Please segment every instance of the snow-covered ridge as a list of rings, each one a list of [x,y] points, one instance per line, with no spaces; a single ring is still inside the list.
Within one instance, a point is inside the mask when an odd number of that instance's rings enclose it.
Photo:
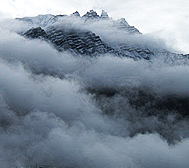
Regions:
[[[127,57],[137,59],[144,59],[149,60],[156,57],[162,57],[167,63],[174,64],[189,64],[189,60],[187,55],[177,54],[170,52],[163,48],[157,48],[155,49],[148,45],[142,44],[138,38],[134,44],[128,40],[136,37],[142,37],[141,33],[133,26],[129,25],[125,18],[121,18],[116,21],[109,17],[107,13],[103,9],[101,15],[99,15],[93,10],[91,10],[81,17],[78,11],[75,12],[69,16],[65,15],[39,15],[35,17],[31,17],[17,18],[17,20],[21,21],[28,26],[27,31],[18,32],[28,38],[39,38],[46,41],[51,44],[59,51],[69,50],[69,51],[88,56],[96,56],[107,53],[116,56],[123,57]],[[121,42],[119,42],[119,38],[121,38]]]
[[[52,24],[59,23],[63,23],[65,19],[69,19],[71,18],[77,19],[79,20],[80,18],[82,23],[83,21],[86,25],[88,21],[89,22],[97,22],[103,20],[107,20],[111,23],[112,27],[114,27],[118,29],[123,30],[128,33],[131,34],[141,34],[138,29],[137,30],[134,26],[130,26],[124,18],[119,19],[116,21],[110,18],[109,17],[107,13],[103,9],[101,15],[99,16],[96,11],[92,10],[91,10],[85,14],[82,16],[81,17],[78,11],[77,11],[70,15],[71,16],[63,15],[53,15],[49,14],[45,15],[39,15],[35,17],[31,17],[17,18],[15,19],[20,20],[26,22],[31,25],[36,25],[45,28],[51,26]]]

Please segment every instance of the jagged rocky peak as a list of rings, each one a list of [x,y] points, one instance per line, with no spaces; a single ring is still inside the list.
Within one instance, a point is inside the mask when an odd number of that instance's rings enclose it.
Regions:
[[[72,14],[71,15],[71,16],[80,17],[80,15],[78,11],[77,11]]]
[[[114,26],[121,30],[124,30],[130,34],[141,34],[138,29],[137,30],[134,26],[130,26],[126,20],[124,19],[126,18],[122,18],[120,19],[119,19],[116,21]]]
[[[83,18],[92,19],[96,19],[100,18],[96,11],[92,10],[90,10],[90,11],[86,13],[86,14],[82,16]]]
[[[101,40],[101,38],[94,33],[88,30],[72,29],[67,30],[67,29],[62,28],[60,29],[55,26],[54,27],[50,27],[45,30],[40,27],[32,28],[27,31],[22,35],[25,37],[31,39],[40,39],[45,41],[51,44],[60,52],[66,50],[71,52],[88,56],[97,56],[101,54],[105,54],[108,53],[113,54],[117,54],[114,50],[113,48],[109,47],[106,43]]]
[[[124,26],[125,27],[130,26],[126,20],[124,19],[126,18],[120,18],[122,19],[118,19],[117,22],[119,24],[121,25],[119,26]]]
[[[100,18],[105,19],[109,19],[109,17],[107,13],[107,11],[106,13],[103,9],[100,17]]]
[[[48,37],[46,32],[40,27],[35,27],[37,28],[32,28],[27,31],[23,34],[25,37],[32,38],[42,38],[47,39]]]

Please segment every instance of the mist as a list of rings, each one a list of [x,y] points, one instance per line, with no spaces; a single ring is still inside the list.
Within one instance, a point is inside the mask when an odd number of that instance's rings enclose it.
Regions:
[[[17,34],[24,28],[19,22],[10,27],[10,20],[5,24],[1,25],[0,34],[0,144],[0,167],[4,168],[36,166],[50,166],[58,168],[68,167],[81,168],[95,167],[102,168],[130,168],[173,167],[187,168],[189,164],[188,158],[189,154],[189,127],[188,123],[189,81],[189,69],[188,62],[175,64],[166,63],[159,55],[150,61],[142,60],[136,61],[130,58],[116,57],[110,54],[103,54],[98,57],[87,57],[80,55],[76,55],[68,51],[58,52],[51,44],[41,40],[33,40],[27,39]],[[106,32],[97,29],[98,25],[90,25],[91,29],[105,41],[121,43],[131,37],[121,37],[121,33],[111,34],[112,30]],[[143,44],[152,46],[152,40],[144,37]],[[136,44],[141,43],[140,36],[136,36],[132,42]],[[89,25],[80,28],[81,29],[89,29]],[[156,48],[163,46],[160,41]],[[169,103],[177,104],[170,107]],[[79,28],[78,23],[74,26]]]

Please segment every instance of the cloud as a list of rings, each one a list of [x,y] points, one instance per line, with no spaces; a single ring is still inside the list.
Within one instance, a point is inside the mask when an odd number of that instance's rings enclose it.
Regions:
[[[38,164],[41,166],[45,165],[59,167],[97,167],[101,168],[130,167],[143,167],[147,168],[156,167],[177,167],[186,168],[189,163],[188,158],[189,152],[188,148],[189,144],[188,119],[183,117],[178,120],[177,115],[170,110],[165,112],[163,119],[155,114],[147,116],[143,107],[137,109],[129,104],[129,95],[133,98],[137,98],[138,90],[147,88],[148,93],[155,93],[159,99],[165,95],[173,94],[179,97],[188,97],[188,78],[189,72],[188,65],[180,63],[179,66],[166,64],[159,58],[152,60],[152,62],[139,61],[135,61],[131,59],[114,57],[111,55],[102,55],[96,58],[86,58],[79,55],[75,56],[68,52],[59,53],[49,44],[40,40],[28,40],[14,33],[15,26],[8,21],[6,25],[0,27],[0,136],[1,141],[0,146],[0,158],[1,166],[8,167],[20,167]],[[112,88],[117,91],[114,96],[98,95],[98,91],[102,88]],[[121,42],[125,40],[118,34],[115,39]],[[93,93],[87,90],[90,87],[96,89],[97,93]],[[16,24],[16,30],[20,29],[21,25]],[[145,43],[151,43],[148,39],[144,39]],[[170,147],[169,143],[176,143]],[[107,38],[109,32],[103,37]],[[104,34],[105,30],[98,33]],[[96,26],[92,28],[97,31]],[[111,40],[115,37],[112,34]],[[138,42],[136,38],[134,42]]]

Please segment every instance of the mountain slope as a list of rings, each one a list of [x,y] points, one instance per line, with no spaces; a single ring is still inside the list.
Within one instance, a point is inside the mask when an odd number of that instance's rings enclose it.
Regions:
[[[114,39],[108,40],[107,38],[103,38],[97,34],[92,31],[96,30],[91,29],[90,25],[96,25],[97,29],[101,29],[101,31],[109,30],[109,36],[117,32],[119,37],[121,35],[127,37],[127,36],[131,39],[136,36],[138,38],[142,37],[141,33],[133,26],[130,26],[124,18],[115,21],[109,18],[107,12],[103,11],[100,17],[95,11],[91,10],[81,17],[77,11],[70,16],[64,15],[40,15],[36,17],[17,18],[17,20],[24,22],[28,26],[28,30],[24,32],[19,33],[23,35],[28,38],[39,38],[47,41],[51,44],[59,51],[68,50],[74,53],[84,55],[92,56],[96,56],[108,53],[117,56],[134,58],[135,60],[143,58],[144,59],[149,60],[155,57],[161,57],[166,62],[172,64],[179,64],[183,63],[188,64],[188,55],[185,55],[172,53],[162,48],[154,49],[148,46],[137,44],[139,43],[130,43],[126,40],[120,43],[114,42]],[[101,34],[103,37],[103,32]]]
[[[50,25],[51,21],[45,25],[49,25],[43,28],[40,27],[32,28],[27,31],[23,34],[24,37],[32,39],[39,39],[44,40],[51,44],[55,48],[59,51],[69,51],[76,55],[78,54],[89,57],[99,56],[101,55],[108,54],[119,57],[125,57],[132,58],[135,60],[141,59],[146,60],[153,61],[153,59],[162,58],[164,63],[167,63],[171,65],[188,65],[189,63],[188,55],[176,54],[162,48],[158,48],[154,49],[144,44],[135,43],[135,44],[122,41],[117,43],[109,43],[107,40],[103,41],[100,36],[98,36],[94,33],[88,29],[75,27],[74,26],[68,27],[62,24],[54,24]],[[189,100],[187,96],[182,97],[178,97],[173,94],[157,96],[155,92],[149,88],[148,89],[152,91],[147,91],[145,87],[135,89],[135,94],[124,88],[124,92],[121,88],[117,89],[113,87],[107,87],[101,86],[97,88],[94,86],[90,86],[86,88],[89,93],[95,94],[97,101],[102,96],[109,97],[113,97],[118,94],[122,95],[122,96],[128,100],[131,106],[137,109],[141,109],[145,110],[145,115],[149,116],[154,115],[154,111],[156,111],[156,115],[161,116],[166,114],[165,110],[166,111],[171,111],[173,113],[179,109],[182,110],[178,113],[185,116],[188,115],[188,109],[189,111],[188,102]],[[73,13],[70,17],[66,18],[73,23],[79,20],[83,24],[92,24],[100,21],[105,20],[109,22],[110,19],[105,11],[102,11],[101,17],[94,11],[92,10],[81,17],[78,12]],[[137,30],[131,31],[134,27],[132,27],[127,23],[125,19],[120,19],[112,26],[120,30],[124,37],[125,35],[124,33],[126,29],[129,33],[130,39],[136,35],[142,36]],[[173,102],[177,102],[175,106]],[[48,16],[47,17],[43,20],[47,20]],[[36,18],[34,19],[37,24]],[[62,18],[67,16],[61,16]],[[61,21],[64,23],[64,20]]]

